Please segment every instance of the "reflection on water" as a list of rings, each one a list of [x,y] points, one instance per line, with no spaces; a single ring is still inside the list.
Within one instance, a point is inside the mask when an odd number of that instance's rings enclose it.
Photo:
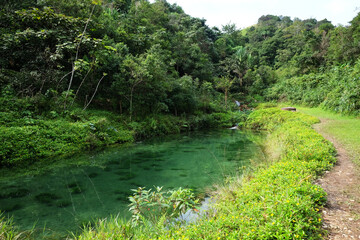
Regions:
[[[57,167],[47,171],[41,175],[12,178],[0,178],[0,208],[7,215],[13,215],[15,223],[22,229],[31,229],[36,222],[36,228],[46,229],[46,232],[57,234],[77,230],[85,223],[92,220],[118,214],[124,217],[130,216],[127,210],[128,200],[132,189],[142,186],[150,187],[157,186],[163,186],[167,188],[188,187],[199,193],[213,184],[221,182],[225,175],[234,174],[241,167],[249,164],[249,159],[259,148],[250,140],[252,135],[239,131],[224,130],[204,133],[199,132],[173,136],[160,139],[154,139],[125,148],[109,149],[97,154],[81,156],[88,159],[89,163],[101,162],[101,166],[97,165]]]

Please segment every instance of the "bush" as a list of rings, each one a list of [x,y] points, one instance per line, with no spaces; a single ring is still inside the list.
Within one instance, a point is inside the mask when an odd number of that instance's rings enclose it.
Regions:
[[[0,144],[0,166],[25,166],[25,164],[48,160],[50,158],[60,156],[67,156],[83,150],[87,150],[112,144],[133,141],[132,131],[125,130],[120,126],[111,124],[106,118],[95,118],[91,121],[75,122],[71,122],[64,120],[34,120],[33,124],[29,126],[22,126],[0,127],[0,133],[2,137],[2,141]]]
[[[188,210],[194,208],[198,202],[195,198],[195,196],[190,189],[184,189],[180,188],[176,190],[170,190],[166,191],[162,190],[162,187],[156,187],[155,190],[150,189],[148,191],[144,188],[140,187],[134,191],[133,196],[129,197],[130,202],[129,209],[132,214],[132,218],[131,220],[134,226],[137,226],[145,221],[149,222],[151,224],[155,227],[159,224],[163,226],[171,222],[176,218],[183,214]]]
[[[312,106],[320,106],[326,109],[345,114],[360,114],[360,59],[354,66],[344,65],[334,67],[322,73],[312,73],[305,75],[295,77],[285,78],[281,80],[272,87],[268,89],[266,95],[268,100],[274,100],[289,101],[296,103]]]
[[[295,122],[293,121],[304,123],[308,126],[320,122],[317,118],[297,112],[283,111],[277,108],[266,108],[268,109],[263,109],[255,111],[249,115],[245,125],[249,128],[253,129],[262,130],[268,130],[272,131],[277,127],[286,122]]]
[[[164,135],[180,133],[182,124],[182,120],[174,116],[168,115],[154,115],[152,116],[148,116],[143,119],[139,119],[128,124],[128,128],[134,132],[136,139],[141,139]]]

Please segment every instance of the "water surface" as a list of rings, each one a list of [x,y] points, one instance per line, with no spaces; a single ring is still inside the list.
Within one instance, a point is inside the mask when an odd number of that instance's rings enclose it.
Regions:
[[[254,135],[235,130],[222,130],[209,132],[196,132],[154,139],[132,145],[126,148],[122,147],[112,148],[100,152],[81,155],[82,162],[87,161],[87,165],[75,165],[70,163],[78,161],[78,157],[66,160],[69,164],[48,169],[40,174],[17,177],[0,177],[0,208],[7,215],[13,216],[15,224],[22,229],[31,229],[36,222],[36,229],[42,229],[47,235],[65,234],[69,231],[78,231],[83,224],[92,220],[118,214],[124,217],[129,217],[128,206],[128,197],[132,194],[131,190],[141,186],[151,187],[156,186],[163,186],[167,188],[187,187],[192,189],[197,193],[202,193],[216,183],[221,183],[225,176],[232,175],[239,172],[242,167],[250,164],[250,160],[259,149],[253,141]]]

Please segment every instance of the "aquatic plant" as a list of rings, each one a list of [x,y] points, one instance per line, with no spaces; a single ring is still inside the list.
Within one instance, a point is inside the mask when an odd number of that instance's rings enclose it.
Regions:
[[[49,206],[53,205],[54,201],[59,199],[61,198],[57,195],[52,193],[41,193],[35,196],[35,200],[36,200],[41,203],[44,204],[48,205]]]
[[[90,177],[88,178],[94,178],[98,176],[99,174],[95,172],[94,172],[92,174],[91,172],[88,176]]]
[[[24,205],[18,204],[20,203],[16,203],[12,205],[11,206],[3,207],[1,209],[6,212],[10,212],[18,210],[24,207],[22,206]]]
[[[132,173],[122,173],[120,177],[119,176],[119,180],[123,180],[121,181],[126,180],[130,180],[136,177],[136,174]]]
[[[70,206],[71,204],[71,202],[66,200],[61,200],[57,202],[56,205],[56,206],[60,208],[64,208]]]
[[[81,185],[77,182],[72,182],[74,183],[67,184],[66,186],[70,192],[70,193],[75,194],[79,194],[83,192],[84,191],[84,187],[80,186]]]
[[[0,195],[0,199],[9,198],[22,198],[30,194],[30,190],[24,188],[20,188],[15,190],[14,190],[6,193],[6,192]]]

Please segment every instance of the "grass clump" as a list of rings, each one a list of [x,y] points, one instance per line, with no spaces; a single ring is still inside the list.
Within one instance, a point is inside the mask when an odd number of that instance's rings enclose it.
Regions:
[[[245,125],[257,129],[269,129],[269,134],[266,146],[268,153],[275,145],[278,149],[278,154],[273,157],[268,167],[259,169],[244,178],[240,184],[236,182],[229,183],[234,186],[227,191],[220,192],[216,197],[215,211],[210,211],[207,216],[186,225],[175,225],[164,227],[164,225],[146,223],[135,228],[127,222],[120,222],[116,219],[110,219],[106,221],[101,221],[94,227],[88,229],[77,239],[103,239],[102,236],[107,236],[107,239],[123,239],[127,238],[144,239],[322,239],[325,232],[321,229],[322,221],[319,211],[326,201],[326,192],[318,186],[313,184],[314,179],[332,166],[335,161],[335,150],[333,146],[311,128],[311,124],[316,123],[317,119],[300,113],[286,112],[279,109],[271,108],[254,111]],[[114,232],[118,234],[109,236]]]
[[[282,124],[286,122],[294,121],[304,123],[309,126],[319,122],[317,118],[307,115],[296,112],[282,111],[274,107],[262,109],[252,112],[249,116],[245,124],[245,126],[252,129],[261,130],[267,130],[271,131]]]
[[[0,240],[14,240],[31,239],[32,233],[32,231],[20,232],[19,232],[13,224],[13,223],[12,219],[8,219],[4,217],[2,213],[0,213]]]

